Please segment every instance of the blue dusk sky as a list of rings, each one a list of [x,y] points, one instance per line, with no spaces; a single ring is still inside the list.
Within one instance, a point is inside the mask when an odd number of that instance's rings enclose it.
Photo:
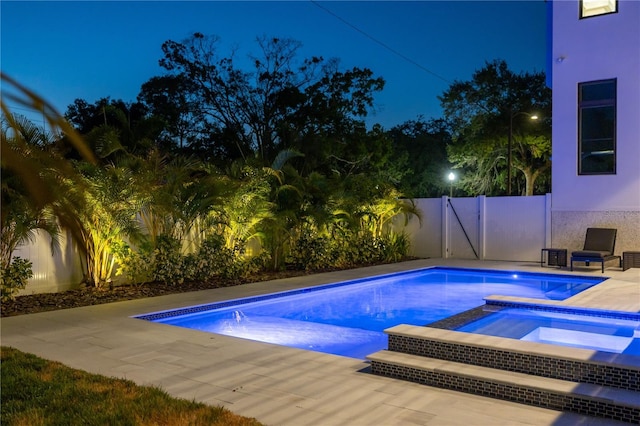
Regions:
[[[437,96],[443,93],[453,81],[468,81],[475,70],[482,68],[487,60],[504,59],[513,71],[544,71],[546,59],[546,6],[544,0],[482,1],[196,1],[16,1],[4,0],[0,3],[1,29],[1,70],[49,101],[63,114],[76,97],[92,102],[107,96],[129,102],[135,101],[141,85],[150,78],[165,73],[158,63],[162,56],[161,45],[166,40],[182,41],[195,32],[219,36],[222,56],[236,47],[238,57],[257,52],[256,36],[292,38],[303,43],[298,58],[314,56],[339,59],[343,70],[353,67],[368,68],[387,81],[384,90],[376,95],[374,109],[366,120],[368,124],[379,123],[386,129],[421,116],[427,119],[440,117],[442,113]],[[29,117],[29,111],[14,110]],[[43,120],[34,113],[32,121]]]

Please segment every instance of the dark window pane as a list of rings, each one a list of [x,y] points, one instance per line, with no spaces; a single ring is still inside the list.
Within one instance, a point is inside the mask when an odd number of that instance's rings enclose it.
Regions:
[[[613,106],[606,106],[602,107],[596,107],[584,108],[581,110],[582,114],[581,120],[582,126],[582,137],[583,141],[589,139],[612,138],[614,133],[615,109]]]
[[[583,155],[596,153],[609,152],[613,152],[613,138],[609,139],[603,139],[583,140],[582,149]]]
[[[579,102],[585,102],[599,100],[610,100],[615,99],[616,95],[616,84],[614,79],[609,81],[582,84],[581,86],[580,97]]]
[[[611,80],[583,83],[579,84],[579,141],[578,158],[579,174],[611,174],[616,173],[616,145],[615,140],[616,118],[616,80]]]
[[[581,174],[609,174],[615,172],[614,156],[613,152],[602,152],[598,153],[590,153],[583,156],[581,163]]]

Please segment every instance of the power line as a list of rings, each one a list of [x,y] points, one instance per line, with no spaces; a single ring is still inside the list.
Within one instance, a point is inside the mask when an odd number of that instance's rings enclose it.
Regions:
[[[353,29],[389,51],[422,70],[447,83],[452,84],[453,82],[427,68],[381,41],[356,26],[325,7],[321,5],[314,0],[310,0],[311,3],[331,15]]]
[[[442,76],[430,70],[417,62],[377,39],[328,9],[320,5],[314,0],[308,0],[313,4],[336,18],[348,26],[357,31],[376,43],[398,56],[422,70],[449,84],[453,84],[455,83]],[[485,111],[485,112],[492,113],[486,106],[477,101],[472,101],[470,102]]]
[[[42,109],[20,107],[12,105],[7,105],[7,107],[11,110],[18,110],[32,112],[42,113]]]
[[[29,114],[22,113],[18,114],[23,116],[31,122],[37,125],[41,122],[42,124],[42,129],[43,133],[46,132],[47,126],[47,121],[44,115],[45,115],[44,109],[40,109],[18,106],[10,104],[5,104],[7,108],[11,111],[17,110],[19,111],[28,112]]]

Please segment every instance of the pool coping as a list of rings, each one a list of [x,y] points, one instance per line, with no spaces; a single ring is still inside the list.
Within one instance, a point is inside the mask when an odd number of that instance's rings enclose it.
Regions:
[[[154,321],[181,316],[194,314],[253,303],[259,302],[291,296],[306,294],[324,290],[338,288],[366,283],[372,280],[368,277],[290,290],[270,293],[252,297],[235,299],[218,302],[197,305],[180,308],[142,314],[133,316],[135,318],[150,321]],[[375,276],[375,280],[383,280],[389,278],[402,277],[402,275],[409,275],[414,273],[427,272],[438,272],[439,269],[446,271],[457,271],[469,273],[485,273],[489,272],[504,275],[511,275],[512,271],[473,268],[445,267],[438,265],[424,268],[420,268]],[[575,275],[576,279],[583,279],[599,281],[591,285],[596,285],[600,283],[603,278],[597,277]],[[527,275],[553,278],[554,274],[543,272],[527,272]],[[518,300],[529,300],[511,296],[516,304]],[[500,296],[489,297],[493,300],[499,300]],[[542,299],[529,299],[545,302],[548,300]]]
[[[316,424],[401,424],[437,422],[450,424],[507,423],[517,425],[572,424],[586,420],[581,416],[433,388],[367,374],[368,364],[364,361],[179,328],[130,318],[140,314],[275,292],[436,265],[541,272],[538,262],[515,262],[470,261],[453,259],[422,259],[415,261],[209,290],[0,319],[2,344],[93,373],[130,379],[139,384],[160,386],[171,395],[226,407],[238,414],[256,418],[266,424],[293,425]],[[563,302],[568,305],[636,312],[640,310],[640,269],[630,269],[623,272],[609,267],[604,274],[611,277],[604,288],[586,295],[590,289]],[[594,269],[583,272],[589,276],[601,276]],[[592,425],[609,423],[587,418]],[[560,275],[569,271],[553,270]],[[581,271],[574,271],[570,275],[581,275]]]

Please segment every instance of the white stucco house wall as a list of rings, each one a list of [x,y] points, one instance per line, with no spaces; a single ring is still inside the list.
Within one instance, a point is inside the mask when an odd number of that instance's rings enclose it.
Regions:
[[[573,250],[581,248],[587,227],[609,227],[618,229],[616,254],[631,250],[640,251],[640,0],[554,0],[548,2],[549,47],[548,72],[553,94],[552,155],[552,244],[556,247],[565,247]]]

